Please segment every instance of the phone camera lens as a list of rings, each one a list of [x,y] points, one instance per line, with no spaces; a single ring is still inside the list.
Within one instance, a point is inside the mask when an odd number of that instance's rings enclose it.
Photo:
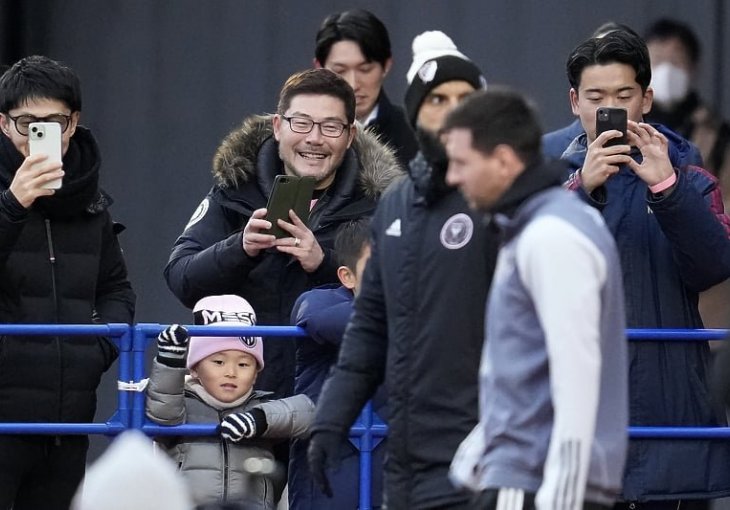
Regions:
[[[38,132],[37,134],[38,138],[42,138],[43,137],[43,133],[42,132]]]
[[[35,133],[36,132],[38,131],[38,128],[34,126],[31,130],[31,131]]]

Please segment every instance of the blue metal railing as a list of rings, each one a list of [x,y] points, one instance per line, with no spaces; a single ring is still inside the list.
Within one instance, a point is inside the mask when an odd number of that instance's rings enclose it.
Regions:
[[[0,434],[100,434],[112,436],[131,428],[140,430],[151,436],[174,435],[214,435],[218,433],[218,423],[205,424],[166,426],[158,425],[145,418],[145,398],[143,382],[146,378],[145,354],[149,344],[166,325],[151,323],[141,323],[134,326],[124,324],[90,325],[0,325],[0,335],[81,335],[104,336],[115,342],[119,350],[118,371],[119,385],[117,411],[104,423],[0,423]],[[360,452],[359,509],[371,510],[372,464],[372,452],[387,434],[387,426],[375,418],[372,405],[368,403],[351,429],[350,438]],[[636,439],[730,439],[730,427],[629,427],[629,437]],[[701,341],[726,339],[730,330],[720,329],[690,330],[684,329],[629,329],[626,334],[631,341]],[[220,336],[246,336],[286,337],[307,336],[302,328],[290,326],[222,326],[214,328],[190,325],[186,327],[191,335]]]

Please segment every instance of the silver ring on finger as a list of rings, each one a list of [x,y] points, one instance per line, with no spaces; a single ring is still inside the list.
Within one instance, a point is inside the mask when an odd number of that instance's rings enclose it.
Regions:
[[[299,238],[295,238],[294,243],[294,247],[299,247],[300,243],[301,242]]]

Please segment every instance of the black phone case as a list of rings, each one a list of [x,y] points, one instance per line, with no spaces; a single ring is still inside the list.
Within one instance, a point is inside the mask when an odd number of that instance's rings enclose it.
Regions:
[[[279,238],[288,237],[292,235],[279,227],[276,220],[281,219],[291,223],[288,210],[293,210],[302,221],[307,225],[312,196],[315,182],[313,178],[284,175],[277,175],[267,203],[267,213],[265,219],[271,222],[272,226],[269,232]]]
[[[623,108],[605,107],[599,107],[596,112],[596,137],[605,131],[614,130],[622,131],[623,136],[619,138],[613,138],[607,141],[604,146],[623,145],[628,144],[628,139],[626,134],[627,128],[627,110]]]

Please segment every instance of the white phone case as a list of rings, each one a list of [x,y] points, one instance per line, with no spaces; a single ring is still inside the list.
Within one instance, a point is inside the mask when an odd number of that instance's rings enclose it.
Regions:
[[[29,149],[30,155],[43,154],[48,154],[48,161],[53,161],[62,162],[62,142],[60,124],[53,122],[36,122],[29,125]],[[44,187],[50,189],[59,189],[62,185],[62,177],[49,182]]]

